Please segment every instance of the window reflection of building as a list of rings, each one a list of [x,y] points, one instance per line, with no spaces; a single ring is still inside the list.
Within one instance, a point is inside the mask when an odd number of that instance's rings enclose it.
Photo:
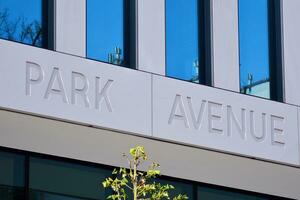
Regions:
[[[187,80],[193,82],[199,82],[199,77],[197,77],[199,74],[199,45],[199,35],[203,27],[199,27],[199,17],[203,11],[199,8],[202,1],[194,0],[189,1],[181,0],[166,0],[166,72],[169,77],[180,78],[178,79]]]
[[[271,55],[270,42],[273,42],[270,37],[269,29],[270,21],[270,15],[269,10],[271,2],[268,0],[239,0],[239,33],[240,67],[240,81],[241,93],[249,94],[266,98],[270,98],[270,63]],[[260,21],[260,23],[256,22]]]
[[[112,0],[108,1],[104,0],[87,0],[87,57],[93,59],[114,64],[132,68],[135,68],[135,22],[134,18],[135,14],[135,5],[134,1],[122,0]]]
[[[270,86],[270,82],[269,78],[267,78],[253,82],[253,76],[252,74],[248,74],[248,83],[245,85],[241,87],[241,93],[246,94],[258,96],[265,98],[270,98],[269,91]]]

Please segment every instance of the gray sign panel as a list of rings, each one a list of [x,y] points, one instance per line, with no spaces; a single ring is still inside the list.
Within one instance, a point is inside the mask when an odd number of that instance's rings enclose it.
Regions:
[[[5,41],[0,41],[0,48],[1,61],[0,74],[0,106],[13,109],[52,117],[96,126],[136,133],[146,135],[151,135],[151,75],[141,72],[81,58]]]
[[[239,94],[205,86],[198,85],[158,76],[153,76],[153,136],[155,137],[222,151],[286,163],[299,165],[298,146],[298,142],[297,107],[249,96]]]

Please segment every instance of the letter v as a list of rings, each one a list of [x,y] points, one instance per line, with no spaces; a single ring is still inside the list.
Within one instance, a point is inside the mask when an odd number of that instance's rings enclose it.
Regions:
[[[188,105],[192,120],[194,127],[197,130],[199,130],[202,124],[203,114],[205,110],[206,102],[205,100],[202,100],[200,110],[198,115],[197,118],[196,118],[194,110],[192,103],[192,101],[191,97],[187,97],[187,99]]]

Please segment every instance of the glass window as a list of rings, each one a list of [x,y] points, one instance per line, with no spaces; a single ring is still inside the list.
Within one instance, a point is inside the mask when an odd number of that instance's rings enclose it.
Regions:
[[[101,200],[112,194],[112,190],[103,188],[102,183],[107,177],[111,177],[112,169],[107,169],[101,166],[96,167],[88,163],[78,164],[71,162],[66,162],[32,156],[28,153],[25,155],[4,152],[0,151],[0,200],[22,200],[26,199],[35,200]],[[283,200],[285,198],[267,196],[267,195],[253,193],[232,189],[215,186],[172,178],[163,177],[153,180],[164,185],[169,184],[173,185],[176,189],[170,191],[170,196],[173,197],[179,194],[186,194],[191,200],[195,199],[208,200],[217,200],[221,199],[226,200],[256,200],[279,199]],[[128,199],[132,199],[131,193],[128,193]]]
[[[202,39],[204,35],[203,21],[204,15],[204,1],[200,0],[166,0],[166,72],[167,76],[189,81],[199,83],[204,83],[204,46],[204,39]]]
[[[87,57],[93,59],[118,65],[129,67],[134,67],[134,59],[135,55],[134,48],[134,20],[134,1],[130,0],[87,0]]]
[[[167,180],[162,178],[157,181],[163,185],[164,185],[168,184],[171,185],[175,187],[175,190],[170,190],[170,197],[172,197],[172,198],[180,194],[187,195],[189,199],[196,199],[193,194],[193,184],[189,183],[181,182],[182,181]]]
[[[275,71],[276,66],[275,65],[273,53],[274,49],[273,43],[275,43],[274,39],[271,35],[273,31],[271,29],[275,20],[273,15],[271,15],[273,12],[273,1],[267,0],[239,0],[239,40],[240,62],[240,85],[242,93],[253,95],[265,98],[272,98],[271,92],[274,76],[271,77],[272,72]]]
[[[0,0],[0,38],[6,39],[23,43],[39,47],[48,48],[48,38],[47,7],[48,1],[44,0],[28,0],[24,1],[16,0]]]
[[[17,155],[12,153],[0,152],[0,194],[1,200],[23,200],[24,198],[25,173],[24,166],[24,162],[25,158],[23,156]]]
[[[266,200],[269,198],[265,198],[252,195],[249,195],[237,192],[236,191],[234,192],[218,189],[211,188],[207,187],[198,187],[198,192],[197,190],[198,195],[198,199],[205,200],[221,200],[219,199],[226,200]]]
[[[103,189],[101,184],[103,180],[111,175],[111,170],[108,170],[81,165],[50,160],[43,159],[37,158],[31,158],[30,161],[30,178],[29,176],[30,199],[35,200],[52,200],[57,199],[70,200],[93,199],[105,199],[108,191]]]

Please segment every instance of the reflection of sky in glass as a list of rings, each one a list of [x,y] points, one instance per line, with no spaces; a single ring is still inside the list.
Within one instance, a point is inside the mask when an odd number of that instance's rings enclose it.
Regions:
[[[167,76],[173,77],[185,80],[191,80],[197,76],[197,70],[194,64],[196,60],[197,61],[199,53],[198,50],[198,27],[197,0],[166,0],[166,48]]]
[[[240,83],[242,87],[249,84],[248,78],[248,74],[251,74],[253,78],[253,83],[257,82],[262,80],[269,79],[269,50],[268,15],[268,0],[239,0],[239,35],[240,57]],[[270,90],[268,86],[265,89],[264,95],[257,95],[269,98]],[[247,92],[254,95],[256,95],[255,93]]]
[[[41,28],[42,24],[42,0],[22,0],[24,1],[16,0],[0,0],[0,13],[7,11],[7,20],[3,20],[3,18],[0,18],[0,37],[28,44],[32,44],[32,38],[31,40],[28,34],[26,38],[21,38],[21,34],[22,30],[22,22],[25,22],[26,25],[36,22]],[[16,30],[11,37],[8,34],[7,29],[9,26],[11,31],[14,25],[16,25]],[[41,46],[41,37],[39,37],[39,42],[34,45],[36,46]],[[36,28],[35,30],[33,24],[32,27],[37,34]]]
[[[108,58],[110,53],[116,54],[115,48],[118,47],[121,49],[121,60],[124,56],[124,30],[123,19],[124,21],[123,12],[123,0],[87,0],[87,57],[90,58],[102,61],[109,62]],[[115,60],[114,64],[121,64],[116,61]]]

